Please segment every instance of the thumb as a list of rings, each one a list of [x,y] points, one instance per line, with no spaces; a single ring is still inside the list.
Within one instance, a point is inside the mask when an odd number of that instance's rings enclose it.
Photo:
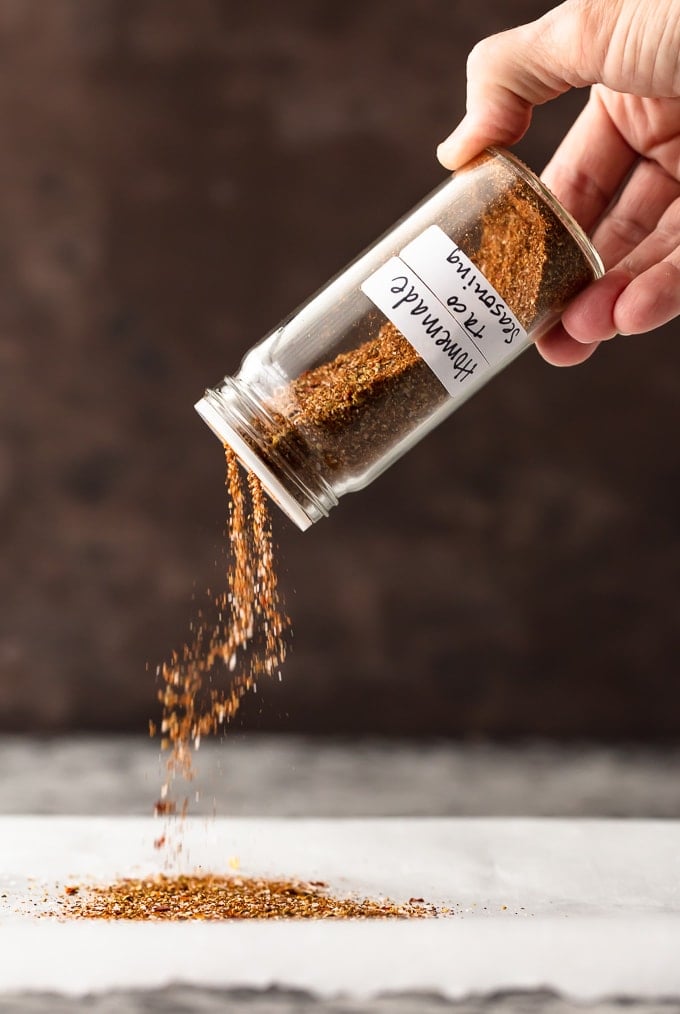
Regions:
[[[455,169],[489,145],[512,145],[522,137],[530,124],[533,107],[554,98],[571,88],[591,84],[600,78],[607,22],[611,25],[612,10],[620,6],[608,0],[604,3],[568,0],[538,20],[482,40],[472,49],[467,62],[467,111],[465,117],[449,137],[438,146],[437,157],[446,168]]]

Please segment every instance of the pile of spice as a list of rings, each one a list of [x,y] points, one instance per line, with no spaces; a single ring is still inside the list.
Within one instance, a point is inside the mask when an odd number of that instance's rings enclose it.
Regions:
[[[251,472],[245,477],[233,452],[225,447],[228,500],[227,535],[228,546],[227,589],[216,594],[208,593],[208,611],[201,610],[192,626],[192,640],[157,670],[162,682],[158,697],[162,705],[161,750],[168,751],[166,775],[156,813],[175,813],[176,802],[168,797],[171,784],[177,775],[189,781],[193,776],[192,751],[198,748],[202,736],[219,733],[234,716],[246,692],[257,687],[258,677],[278,674],[286,655],[286,636],[290,623],[282,605],[274,557],[271,521],[264,492],[258,479]],[[156,734],[156,724],[150,723],[151,736]]]
[[[157,875],[143,879],[124,879],[107,886],[70,885],[66,888],[56,916],[74,919],[168,921],[248,919],[373,919],[433,917],[449,913],[415,897],[400,905],[388,900],[359,899],[348,897],[333,897],[324,883],[266,879],[236,876],[171,876]]]

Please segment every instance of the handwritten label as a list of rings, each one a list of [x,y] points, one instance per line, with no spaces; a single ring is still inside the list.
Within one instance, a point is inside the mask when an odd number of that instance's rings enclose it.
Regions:
[[[463,384],[485,365],[484,358],[450,313],[436,298],[413,271],[399,258],[393,257],[361,285],[362,290],[409,341],[432,369],[450,394],[455,395]]]
[[[361,289],[398,329],[428,364],[451,396],[456,397],[473,377],[478,382],[484,373],[517,353],[527,342],[526,333],[510,309],[465,253],[438,226],[433,225],[404,247],[399,256],[391,258],[362,284]]]

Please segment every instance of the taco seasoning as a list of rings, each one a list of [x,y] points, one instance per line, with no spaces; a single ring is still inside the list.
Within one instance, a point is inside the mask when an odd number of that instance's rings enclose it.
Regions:
[[[166,759],[165,777],[154,810],[157,816],[185,815],[188,808],[188,796],[179,807],[169,793],[176,779],[188,782],[194,778],[194,753],[204,736],[223,734],[226,726],[235,716],[246,693],[257,690],[257,679],[278,676],[286,656],[290,626],[279,587],[268,501],[257,478],[252,472],[244,477],[234,454],[227,446],[225,450],[228,503],[227,520],[226,589],[216,593],[210,590],[191,626],[192,638],[157,669],[162,716],[159,730],[154,722],[149,724],[152,737],[160,731],[162,751]],[[154,842],[159,849],[166,843],[164,834]]]
[[[363,488],[550,328],[576,293],[604,273],[601,260],[584,232],[541,182],[525,165],[507,151],[489,149],[459,170],[375,244],[247,354],[237,375],[208,390],[195,407],[211,428],[259,478],[267,492],[302,530],[327,514],[343,494]]]
[[[80,919],[154,921],[218,921],[239,919],[419,919],[450,915],[450,908],[437,907],[421,898],[412,898],[405,902],[395,902],[387,898],[366,898],[349,895],[336,895],[322,882],[212,874],[171,876],[157,874],[146,877],[125,879],[102,885],[72,884],[67,886],[53,915],[61,919]]]

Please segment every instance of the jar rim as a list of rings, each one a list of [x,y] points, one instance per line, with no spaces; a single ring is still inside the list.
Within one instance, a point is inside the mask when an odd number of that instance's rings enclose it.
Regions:
[[[197,412],[224,445],[229,445],[244,467],[256,475],[271,498],[301,531],[305,531],[314,522],[327,515],[330,509],[337,504],[337,499],[319,475],[319,488],[315,491],[309,488],[295,471],[290,469],[283,458],[277,458],[277,464],[298,495],[290,491],[282,480],[257,451],[257,435],[252,427],[252,421],[258,413],[262,419],[266,414],[263,406],[256,404],[238,378],[225,377],[217,388],[207,390],[204,396],[194,406]]]
[[[510,163],[515,170],[547,204],[578,245],[583,255],[588,262],[594,274],[594,278],[598,279],[604,275],[605,269],[600,255],[586,232],[541,179],[515,154],[507,149],[491,146],[486,150],[492,155]]]

